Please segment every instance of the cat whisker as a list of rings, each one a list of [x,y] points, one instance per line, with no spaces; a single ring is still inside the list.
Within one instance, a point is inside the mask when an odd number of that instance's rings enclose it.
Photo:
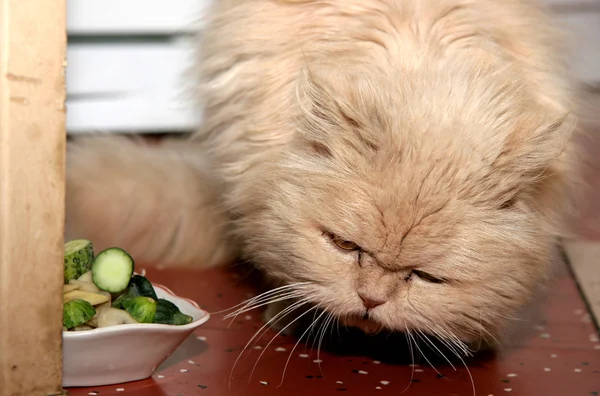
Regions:
[[[459,350],[466,354],[467,354],[465,347],[463,343],[445,335],[440,329],[433,328],[430,326],[428,326],[429,329],[434,336],[443,343],[443,345],[447,348],[454,354],[459,357]]]
[[[313,337],[311,347],[310,346],[311,351],[315,349],[315,344],[320,337],[320,334],[322,330],[325,321],[328,317],[327,316],[319,323],[320,318],[322,317],[320,315],[315,322],[315,326],[318,322],[319,324],[319,325],[312,328],[316,328],[316,332]],[[314,335],[312,333],[312,331],[310,335]]]
[[[247,304],[253,301],[261,298],[273,293],[281,290],[281,289],[293,287],[302,284],[309,282],[303,282],[301,283],[287,284],[280,287],[275,288],[267,290],[267,291],[243,301],[233,306],[223,310],[212,312],[209,314],[213,315],[227,312]]]
[[[478,328],[480,331],[480,336],[482,336],[484,335],[489,337],[497,343],[500,344],[500,341],[485,327],[482,323],[481,316],[480,314],[479,328]]]
[[[476,396],[477,393],[475,389],[475,380],[473,379],[473,375],[471,374],[471,370],[469,370],[469,367],[465,361],[460,355],[456,354],[456,356],[460,361],[467,371],[468,376],[469,374],[469,378],[471,381],[471,386],[473,390],[473,396]]]
[[[236,359],[232,367],[229,382],[229,387],[231,387],[231,381],[233,374],[235,368],[239,360],[243,354],[254,340],[258,341],[257,337],[262,333],[264,329],[276,323],[284,317],[296,309],[308,303],[310,299],[304,298],[293,304],[288,307],[277,314],[263,325],[251,338],[244,347]]]
[[[234,306],[227,309],[221,311],[213,312],[212,314],[224,313],[232,310],[238,308],[239,309],[226,315],[224,319],[231,317],[234,313],[254,304],[257,304],[273,298],[277,295],[294,292],[302,286],[308,285],[311,282],[301,282],[289,284],[272,289],[269,290],[257,296],[248,299]],[[292,289],[294,290],[287,290]]]
[[[317,309],[319,307],[315,306],[314,306],[309,309],[297,317],[284,327],[274,336],[272,338],[266,346],[264,347],[256,361],[251,372],[249,380],[249,384],[256,367],[260,359],[275,339],[284,331],[293,324],[304,316],[312,311]]]
[[[407,340],[411,357],[411,363],[412,361],[411,370],[411,377],[409,382],[405,389],[400,393],[402,393],[406,392],[410,387],[414,378],[415,368],[414,364],[415,364],[414,354],[412,344],[412,339],[408,336],[411,336],[410,331],[405,322],[405,336]]]
[[[473,396],[476,396],[476,391],[473,377],[472,376],[471,372],[463,358],[458,353],[454,352],[457,358],[459,359],[466,370],[471,382],[473,392]],[[449,335],[453,337],[452,342],[455,345],[459,348],[460,348],[464,351],[467,351],[465,354],[469,354],[468,353],[468,349],[464,342],[460,341],[454,334],[454,333],[448,330],[444,331],[449,334]],[[442,329],[443,331],[443,328],[439,328]]]
[[[438,333],[434,332],[433,333],[440,342],[457,357],[460,356],[461,349],[460,349],[462,345],[461,344],[457,344],[456,341],[447,338]]]
[[[307,337],[307,342],[313,335],[313,330],[315,330],[318,320],[320,320],[321,316],[317,317],[318,310],[315,310],[313,314],[313,318],[310,326],[309,327],[309,333]],[[306,354],[307,350],[307,344],[305,344],[305,348],[304,351]],[[313,340],[313,344],[311,347],[311,350],[313,346],[314,348],[314,337]]]
[[[323,311],[310,325],[301,335],[298,339],[298,340],[292,349],[287,360],[283,370],[282,377],[280,384],[277,386],[279,387],[283,384],[284,378],[287,368],[295,350],[305,335],[313,328],[315,323],[325,314],[326,314],[326,311]],[[315,312],[317,312],[316,309]]]
[[[311,301],[306,297],[293,303],[289,306],[279,312],[275,315],[268,321],[254,334],[253,338],[258,337],[254,341],[254,345],[256,345],[265,333],[271,328],[293,311],[294,311],[309,303]],[[248,342],[252,342],[252,338],[251,340]]]
[[[320,362],[321,362],[320,355],[321,348],[322,342],[326,334],[328,327],[333,321],[334,316],[332,314],[328,313],[328,315],[324,322],[323,327],[317,348],[317,358],[319,369],[321,373],[322,376],[324,374],[323,373]]]
[[[466,344],[457,337],[450,329],[444,328],[438,325],[432,330],[438,334],[449,341],[458,348],[460,349],[465,356],[472,356],[472,353]]]
[[[268,299],[264,300],[261,302],[244,308],[229,314],[224,317],[224,321],[226,319],[232,318],[234,319],[241,314],[251,311],[266,305],[299,297],[302,297],[306,293],[299,291],[292,291],[287,293],[275,295]]]
[[[431,341],[427,335],[420,330],[417,330],[417,334],[427,343],[433,347],[448,363],[452,368],[456,371],[455,367],[443,352]]]
[[[417,341],[412,333],[408,333],[409,335],[409,337],[411,337],[413,341],[415,346],[421,355],[432,368],[435,372],[441,376],[443,376],[435,367],[429,360],[423,352],[419,346]]]
[[[473,396],[476,396],[476,392],[474,380],[470,371],[466,363],[463,359],[463,358],[457,355],[457,357],[458,357],[465,368],[469,376],[471,382],[473,394]]]
[[[458,356],[459,354],[449,345],[451,344],[455,346],[466,356],[473,356],[470,350],[465,343],[460,340],[450,329],[444,328],[438,325],[433,328],[428,325],[427,326],[433,334],[448,346],[450,350]],[[418,312],[415,306],[407,298],[407,300],[413,311]]]

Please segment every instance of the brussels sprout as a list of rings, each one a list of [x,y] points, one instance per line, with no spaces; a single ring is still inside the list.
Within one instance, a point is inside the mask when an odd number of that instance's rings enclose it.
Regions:
[[[96,311],[92,305],[87,301],[80,299],[75,299],[67,302],[63,305],[63,325],[68,329],[70,329],[81,325],[85,323],[93,317],[96,313]]]
[[[122,303],[123,307],[134,319],[140,323],[153,323],[155,319],[156,309],[157,305],[156,300],[149,297],[140,296],[124,300]]]

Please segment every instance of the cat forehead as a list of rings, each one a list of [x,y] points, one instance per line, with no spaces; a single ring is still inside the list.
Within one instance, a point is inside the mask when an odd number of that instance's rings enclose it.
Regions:
[[[532,111],[530,98],[520,82],[510,80],[512,75],[497,71],[486,73],[482,72],[479,67],[451,69],[436,66],[421,68],[418,72],[402,70],[385,78],[363,73],[346,75],[342,73],[326,80],[319,76],[309,75],[302,85],[303,98],[307,100],[301,111],[305,116],[299,127],[305,135],[329,148],[349,146],[370,149],[382,149],[382,156],[399,150],[404,156],[442,161],[447,160],[460,161],[467,153],[473,161],[488,158],[504,149],[504,142],[510,138]]]

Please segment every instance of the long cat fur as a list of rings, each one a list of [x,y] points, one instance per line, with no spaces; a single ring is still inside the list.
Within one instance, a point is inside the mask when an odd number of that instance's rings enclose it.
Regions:
[[[533,0],[222,0],[215,3],[199,36],[198,95],[203,113],[202,126],[188,138],[151,146],[120,136],[77,137],[68,148],[67,195],[67,238],[88,237],[99,247],[122,246],[141,262],[209,268],[243,257],[280,284],[309,283],[297,289],[302,296],[351,325],[422,332],[467,343],[498,338],[515,313],[528,302],[547,277],[553,244],[564,229],[565,206],[575,172],[576,157],[572,136],[576,126],[572,84],[565,67],[562,38],[545,11]],[[332,242],[332,234],[361,246],[359,251],[342,251]],[[366,313],[358,293],[372,300],[387,302]]]

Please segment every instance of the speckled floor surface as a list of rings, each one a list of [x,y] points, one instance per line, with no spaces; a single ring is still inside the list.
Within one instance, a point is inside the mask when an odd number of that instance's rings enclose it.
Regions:
[[[297,339],[290,337],[278,337],[267,347],[275,333],[269,331],[241,357],[233,374],[231,369],[243,348],[262,324],[259,311],[231,322],[222,320],[223,314],[213,315],[210,321],[184,342],[149,380],[104,387],[68,389],[70,395],[177,396],[210,395],[218,396],[297,395],[346,395],[467,396],[487,396],[513,395],[526,396],[581,396],[600,395],[600,345],[598,334],[585,303],[567,266],[563,263],[559,268],[557,278],[547,297],[533,308],[529,319],[520,323],[518,331],[501,354],[481,356],[467,363],[468,370],[459,362],[452,367],[446,362],[434,359],[435,353],[420,344],[435,368],[422,358],[412,365],[411,354],[402,340],[358,339],[341,331],[346,344],[327,345],[318,356],[311,342],[299,344],[292,354]],[[255,292],[239,274],[227,271],[198,272],[148,269],[148,277],[156,283],[164,284],[177,294],[194,300],[210,312],[224,310],[246,299]],[[584,143],[589,160],[584,177],[589,185],[580,216],[575,219],[578,236],[582,239],[600,241],[600,127]],[[335,330],[330,337],[337,338],[339,334]]]
[[[231,322],[223,320],[222,314],[217,314],[181,345],[150,379],[113,386],[68,389],[72,396],[95,395],[161,396],[224,395],[246,396],[263,395],[351,394],[356,395],[445,395],[459,396],[480,395],[559,396],[600,395],[600,345],[597,332],[575,283],[565,265],[561,265],[558,277],[549,296],[534,309],[532,320],[521,323],[520,329],[502,354],[494,356],[482,356],[468,363],[469,371],[459,362],[453,367],[435,357],[435,352],[426,352],[436,370],[421,358],[411,365],[410,351],[401,342],[395,343],[393,339],[357,339],[341,330],[340,336],[346,340],[346,346],[330,345],[318,355],[310,343],[298,345],[292,354],[296,339],[292,337],[278,337],[267,347],[275,333],[269,332],[257,342],[256,346],[242,355],[232,375],[231,368],[243,347],[262,324],[259,311]],[[155,282],[169,287],[177,294],[197,301],[209,312],[220,311],[238,303],[254,293],[240,273],[224,271],[195,272],[189,271],[148,269],[147,276]],[[282,384],[282,375],[289,357],[289,361]],[[339,334],[335,330],[330,337],[337,338]]]

